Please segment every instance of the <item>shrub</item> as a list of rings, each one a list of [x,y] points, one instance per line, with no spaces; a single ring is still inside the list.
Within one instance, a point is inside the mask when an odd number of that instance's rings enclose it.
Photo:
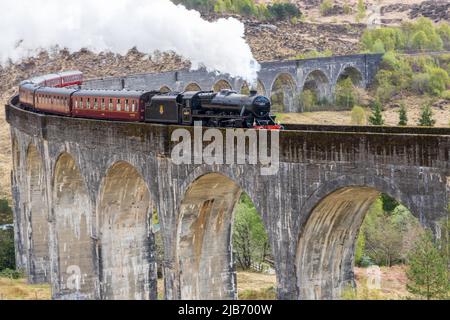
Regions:
[[[423,105],[422,110],[421,116],[418,122],[418,126],[426,126],[430,127],[434,126],[435,122],[435,121],[433,118],[432,110],[431,107],[431,103],[427,103]]]
[[[321,4],[319,9],[322,16],[324,16],[328,15],[331,11],[333,7],[333,2],[330,0],[323,0]]]
[[[440,68],[436,67],[437,68],[432,68],[429,70],[430,78],[430,87],[429,89],[431,94],[438,95],[440,95],[450,84],[450,79],[448,73],[444,70]]]
[[[24,275],[22,271],[6,268],[8,269],[2,269],[4,270],[0,271],[0,277],[14,279],[19,279],[24,277]]]
[[[450,100],[450,90],[446,90],[442,92],[441,93],[440,97],[447,100]]]
[[[438,51],[449,45],[448,41],[450,33],[450,27],[444,23],[438,26],[434,26],[431,20],[427,18],[421,18],[413,22],[405,22],[399,27],[384,27],[365,31],[361,39],[364,49],[373,52],[380,52],[398,50],[431,50]]]
[[[343,7],[344,14],[348,14],[347,15],[352,13],[352,7],[349,5],[348,0],[345,0]]]
[[[438,27],[437,29],[437,33],[438,33],[443,43],[443,47],[448,50],[450,49],[450,24],[445,22],[441,22]]]
[[[351,123],[355,125],[365,125],[367,121],[366,116],[365,109],[359,106],[355,106],[352,108],[351,115]]]
[[[285,2],[287,3],[281,2],[277,2],[267,6],[268,12],[271,18],[272,18],[276,20],[289,20],[293,18],[298,18],[302,15],[300,11],[296,5],[291,3]]]
[[[366,13],[366,9],[365,5],[364,0],[358,0],[357,9],[358,13],[357,14],[357,21],[359,21],[363,19],[365,17]]]
[[[411,89],[417,93],[422,94],[423,94],[430,91],[430,75],[427,73],[418,73],[413,75],[412,80]]]

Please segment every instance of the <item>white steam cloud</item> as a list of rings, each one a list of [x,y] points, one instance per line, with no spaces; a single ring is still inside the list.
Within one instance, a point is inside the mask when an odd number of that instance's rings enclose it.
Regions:
[[[23,0],[0,0],[0,29],[3,33],[0,37],[0,61],[3,65],[9,59],[16,61],[34,54],[40,49],[47,49],[56,45],[67,48],[71,51],[87,48],[95,52],[108,51],[124,54],[135,45],[141,52],[152,53],[156,51],[173,51],[191,61],[193,70],[203,66],[209,71],[227,73],[234,77],[241,77],[251,83],[255,82],[260,67],[254,58],[250,48],[244,38],[244,25],[234,18],[222,19],[212,22],[204,21],[198,12],[187,9],[183,6],[174,4],[168,0]]]

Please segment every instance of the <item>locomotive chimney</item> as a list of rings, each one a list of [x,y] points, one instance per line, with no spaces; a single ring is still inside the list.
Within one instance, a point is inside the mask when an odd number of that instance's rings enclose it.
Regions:
[[[257,90],[253,89],[251,90],[250,91],[250,96],[256,96],[257,94]]]

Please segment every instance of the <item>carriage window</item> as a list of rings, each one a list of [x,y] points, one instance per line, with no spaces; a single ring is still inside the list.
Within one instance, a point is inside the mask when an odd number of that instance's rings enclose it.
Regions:
[[[117,111],[121,111],[121,100],[119,99],[117,99]]]
[[[102,98],[101,103],[101,109],[104,110],[105,110],[105,100],[106,99]]]
[[[78,100],[75,100],[75,109],[78,109]]]
[[[136,110],[136,100],[132,100],[132,112],[135,112]]]
[[[80,109],[83,109],[83,98],[80,98]]]
[[[90,109],[90,98],[87,98],[86,108],[89,109]]]
[[[113,109],[113,99],[109,99],[109,110],[112,111]]]
[[[125,101],[125,111],[127,111],[128,113],[129,109],[129,101],[127,98]]]

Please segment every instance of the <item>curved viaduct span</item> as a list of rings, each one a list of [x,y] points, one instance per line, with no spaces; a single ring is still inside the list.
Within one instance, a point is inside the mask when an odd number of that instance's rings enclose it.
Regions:
[[[355,86],[364,88],[370,85],[377,71],[383,55],[379,54],[359,54],[355,55],[340,56],[299,60],[266,62],[262,63],[258,78],[257,88],[259,93],[269,97],[282,93],[283,104],[278,107],[285,110],[274,110],[280,112],[299,112],[303,111],[298,98],[301,92],[306,89],[312,90],[320,100],[333,101],[337,83],[341,79],[349,77]],[[182,70],[178,71],[155,74],[149,74],[93,80],[87,82],[83,87],[87,88],[122,89],[139,89],[146,90],[150,88],[165,91],[187,91],[208,90],[218,91],[222,89],[232,89],[239,92],[244,89],[248,89],[248,85],[244,80],[223,75],[219,75],[201,70],[195,71]]]
[[[234,207],[243,191],[250,196],[262,218],[267,231],[275,263],[278,299],[335,299],[340,297],[341,290],[353,282],[353,256],[357,234],[368,208],[381,191],[405,204],[422,223],[439,236],[438,221],[446,218],[449,193],[450,130],[437,128],[401,128],[326,126],[294,126],[280,133],[280,170],[274,175],[261,175],[261,165],[175,165],[171,159],[172,133],[181,127],[141,123],[111,122],[36,114],[17,107],[17,98],[13,98],[6,108],[7,120],[10,124],[13,149],[12,187],[14,202],[17,263],[27,271],[31,283],[51,282],[54,299],[156,299],[157,264],[152,214],[158,212],[164,251],[163,268],[166,299],[236,299],[236,277],[231,250],[231,233]],[[193,128],[184,128],[192,133]]]

